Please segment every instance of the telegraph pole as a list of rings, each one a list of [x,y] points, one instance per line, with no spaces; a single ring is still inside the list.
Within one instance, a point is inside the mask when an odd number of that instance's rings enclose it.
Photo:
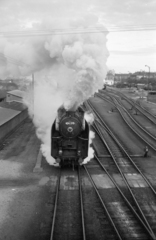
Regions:
[[[149,86],[150,74],[150,67],[147,65],[145,65],[146,68],[147,66],[149,70],[148,83],[148,92],[149,90]]]
[[[128,85],[129,83],[129,89],[131,86],[131,72],[128,71],[129,75],[128,79],[129,79]]]
[[[34,73],[32,73],[32,103],[33,115],[34,118],[34,102],[35,98],[34,93],[35,95],[34,88]]]

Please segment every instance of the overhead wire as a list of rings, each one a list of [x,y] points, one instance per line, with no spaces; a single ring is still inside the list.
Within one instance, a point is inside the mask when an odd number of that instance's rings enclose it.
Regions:
[[[34,30],[14,31],[0,31],[0,37],[20,37],[39,36],[54,35],[73,34],[95,33],[108,32],[114,32],[133,31],[145,31],[150,30],[148,31],[155,30],[156,30],[156,24],[144,24],[140,25],[131,25],[115,26],[110,28],[113,30],[108,29],[108,30],[103,27],[96,27],[83,28],[83,32],[82,30],[80,31],[81,28],[63,28],[65,29],[58,28],[50,30]],[[31,65],[15,59],[2,53],[0,53],[0,57],[2,60],[6,60],[9,62],[18,66],[22,66],[23,64],[29,66]],[[67,30],[77,30],[74,32],[66,32],[64,31]],[[65,32],[56,32],[58,31],[63,31]],[[87,30],[91,30],[92,28],[92,32]],[[128,28],[126,29],[123,28]]]
[[[9,60],[11,63],[11,61],[13,62],[17,61],[15,62],[19,65],[23,65],[21,64],[27,65],[25,63],[16,59],[6,55],[2,53],[0,53],[0,58],[3,59],[1,58]]]
[[[147,24],[145,25],[127,25],[113,27],[109,28],[110,27],[104,28],[106,27],[100,27],[78,28],[62,28],[47,30],[33,30],[15,31],[0,31],[0,37],[25,37],[43,36],[56,35],[75,34],[84,34],[93,33],[112,32],[120,32],[139,31],[151,31],[156,30],[156,24]]]
[[[8,63],[8,62],[18,66],[22,66],[21,65],[15,62],[5,58],[2,58],[0,55],[0,59],[3,61]]]
[[[128,27],[133,28],[143,28],[152,27],[156,27],[156,23],[152,23],[154,24],[148,24],[132,25],[126,25],[114,26],[110,25],[95,27],[83,27],[85,26],[78,27],[62,28],[55,28],[47,30],[43,29],[26,29],[22,31],[25,32],[29,32],[27,31],[36,32],[53,31],[62,31],[62,30],[66,31],[73,30],[77,30],[81,28],[84,30],[85,29],[101,29],[106,28],[111,30],[116,29],[123,30],[121,29],[130,28]],[[15,30],[13,31],[8,31],[11,33],[18,33],[22,32],[20,30],[16,31]],[[7,33],[7,31],[0,31],[0,33]],[[99,25],[102,25],[102,23],[99,23]]]
[[[22,61],[20,61],[16,59],[6,55],[2,53],[0,53],[0,59],[5,62],[6,62],[6,61],[16,65],[19,66],[23,66],[23,65],[27,66],[31,66],[29,64],[25,63]]]

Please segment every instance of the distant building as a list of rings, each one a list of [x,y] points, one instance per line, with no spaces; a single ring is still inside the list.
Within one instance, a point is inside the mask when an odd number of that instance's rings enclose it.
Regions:
[[[6,91],[5,90],[1,90],[0,88],[0,102],[5,101],[6,97]]]
[[[0,84],[0,89],[6,90],[7,91],[11,91],[17,89],[18,89],[18,85],[12,82],[10,81],[12,80],[8,81],[4,80],[2,81],[1,79]]]
[[[116,73],[112,71],[108,71],[108,72],[104,81],[105,84],[108,85],[115,85],[119,83],[126,83],[124,82],[132,84],[139,82],[143,80],[145,80],[147,81],[148,79],[152,80],[156,80],[156,72],[150,72],[150,73],[147,71],[140,71],[132,73],[129,72],[125,73]]]
[[[148,73],[150,72],[141,71],[139,72],[135,72],[136,78],[139,79],[144,78],[148,78],[152,79],[156,78],[156,73],[154,72],[152,72]]]
[[[107,85],[111,85],[109,86],[114,85],[114,80],[112,79],[104,79],[104,84]]]
[[[23,98],[25,93],[24,91],[16,90],[11,90],[13,91],[9,91],[7,92],[6,101],[9,102],[15,101],[19,102],[23,102]]]
[[[104,80],[104,84],[109,85],[114,85],[114,74],[111,70],[109,71],[108,71],[105,79]]]
[[[115,74],[114,79],[115,83],[122,82],[127,80],[129,80],[127,79],[132,80],[147,79],[149,78],[152,79],[156,78],[156,73],[152,72],[151,71],[149,75],[149,72],[141,71],[140,72],[130,73],[121,73]]]
[[[115,83],[120,82],[121,82],[128,79],[130,75],[131,74],[125,73],[118,73],[120,74],[115,74],[114,79]]]
[[[31,79],[21,78],[8,78],[4,80],[1,80],[0,78],[0,88],[5,89],[7,91],[11,91],[17,89],[21,90],[22,89],[28,89],[32,82],[32,80]]]
[[[137,83],[137,89],[139,90],[140,89],[144,89],[146,85],[145,84]]]

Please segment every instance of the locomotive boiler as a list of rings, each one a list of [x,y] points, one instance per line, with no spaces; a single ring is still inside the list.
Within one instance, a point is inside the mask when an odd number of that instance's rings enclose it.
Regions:
[[[87,122],[84,117],[84,112],[82,108],[80,107],[75,111],[66,111],[63,106],[58,109],[57,116],[52,126],[51,133],[51,155],[56,161],[60,166],[69,165],[76,166],[80,165],[83,161],[88,155],[89,135],[89,126]]]

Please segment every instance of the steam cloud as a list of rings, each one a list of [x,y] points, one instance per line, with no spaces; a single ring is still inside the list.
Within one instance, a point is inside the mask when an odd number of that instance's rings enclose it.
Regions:
[[[94,150],[91,145],[94,138],[95,138],[95,134],[94,132],[90,130],[89,135],[89,144],[88,157],[84,159],[83,163],[81,164],[85,164],[91,160],[94,156]],[[94,116],[93,114],[89,112],[85,112],[85,116],[84,116],[86,121],[87,121],[89,125],[92,125],[94,121]]]
[[[28,76],[35,72],[35,85],[33,95],[31,91],[27,92],[24,101],[27,104],[30,116],[31,116],[36,127],[36,131],[38,138],[42,141],[41,149],[49,164],[55,164],[55,160],[50,155],[50,145],[51,141],[50,137],[52,124],[56,116],[58,107],[63,104],[66,109],[76,110],[76,108],[103,86],[103,81],[107,70],[106,63],[108,56],[108,52],[106,46],[106,42],[107,31],[102,25],[98,23],[98,18],[90,15],[83,18],[64,22],[59,21],[59,23],[49,18],[40,24],[36,24],[35,30],[39,30],[50,31],[51,29],[69,29],[58,33],[57,30],[51,35],[43,36],[11,38],[6,39],[5,37],[0,39],[0,51],[4,58],[0,65],[0,76],[4,78],[10,76]],[[106,32],[91,33],[95,31],[95,28],[99,28],[99,27],[106,31]],[[19,66],[13,63],[11,58],[16,58],[19,63]],[[88,30],[90,33],[86,33]]]

